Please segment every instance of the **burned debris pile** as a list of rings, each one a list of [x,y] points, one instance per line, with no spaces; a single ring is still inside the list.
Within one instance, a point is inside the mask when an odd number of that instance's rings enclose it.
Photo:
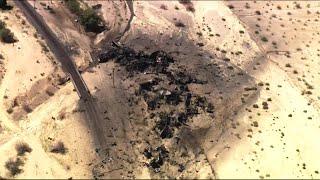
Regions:
[[[156,122],[155,129],[158,133],[161,138],[172,138],[174,135],[175,129],[179,129],[182,125],[187,125],[188,120],[201,113],[201,112],[208,113],[213,115],[214,111],[214,107],[212,103],[208,102],[206,97],[195,94],[188,89],[188,84],[195,83],[199,83],[201,84],[206,82],[198,80],[187,75],[183,72],[179,71],[178,73],[168,72],[166,78],[158,79],[160,78],[155,78],[146,82],[141,83],[137,95],[141,95],[144,99],[148,107],[148,109],[151,113],[151,118],[156,117],[157,121]],[[168,107],[169,111],[163,111],[164,107]]]
[[[146,105],[149,116],[148,119],[153,120],[153,129],[161,139],[170,139],[178,135],[179,129],[184,126],[188,126],[188,122],[199,114],[206,113],[211,117],[213,117],[214,111],[214,106],[205,96],[201,96],[189,90],[189,84],[206,84],[206,81],[198,79],[189,73],[182,67],[174,68],[170,65],[175,62],[173,58],[164,51],[157,51],[150,54],[147,54],[143,52],[137,52],[130,48],[126,47],[118,47],[106,52],[102,53],[98,56],[101,63],[107,62],[112,59],[121,66],[125,68],[129,75],[129,77],[142,76],[148,77],[148,80],[143,82],[139,81],[139,88],[136,89],[135,94],[138,97],[142,97]],[[154,170],[154,172],[159,172],[161,167],[169,153],[163,145],[161,150],[154,150],[150,148],[145,149],[144,154],[147,159],[150,159],[148,166]],[[148,76],[145,74],[152,74],[152,76]]]
[[[147,159],[151,159],[149,164],[147,165],[150,167],[156,172],[159,172],[161,167],[164,163],[165,159],[169,158],[168,157],[169,152],[167,150],[164,145],[160,145],[162,146],[157,147],[154,149],[150,148],[152,147],[147,147],[144,151],[144,155]]]
[[[100,54],[99,57],[100,63],[106,62],[111,59],[115,59],[115,62],[120,64],[121,66],[125,66],[126,70],[132,74],[130,75],[134,75],[132,73],[140,72],[144,72],[149,71],[147,72],[162,73],[166,73],[167,68],[169,67],[170,63],[173,63],[173,59],[163,51],[157,51],[149,55],[144,53],[145,52],[136,52],[132,49],[130,48],[125,47],[121,48],[114,48],[111,50],[105,53]]]

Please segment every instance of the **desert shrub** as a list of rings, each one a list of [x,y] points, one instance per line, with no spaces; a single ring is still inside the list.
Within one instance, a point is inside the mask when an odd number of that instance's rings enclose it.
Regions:
[[[186,8],[186,10],[191,12],[195,12],[195,9],[193,5],[191,4],[192,5],[188,5]]]
[[[5,22],[1,21],[0,22],[0,29],[4,29],[6,26]]]
[[[15,148],[17,152],[17,155],[20,156],[24,156],[26,152],[27,153],[28,151],[28,153],[32,152],[32,148],[26,143],[23,142],[21,143],[16,144]]]
[[[8,28],[7,30],[5,22],[1,21],[0,22],[0,40],[3,42],[8,43],[12,43],[16,42],[16,38],[15,40],[14,35]]]
[[[7,0],[0,0],[0,9],[4,10],[8,10],[12,9],[12,6],[10,6],[7,4]]]
[[[50,90],[48,89],[45,91],[48,96],[53,96],[54,94],[55,93]]]
[[[257,10],[256,12],[255,10],[256,15],[261,15],[261,12]]]
[[[52,146],[50,152],[54,153],[58,153],[63,154],[67,153],[67,148],[65,147],[63,142],[60,141],[58,142]]]
[[[268,39],[266,37],[262,37],[261,40],[264,42],[268,42]]]
[[[34,110],[28,105],[26,104],[22,106],[24,107],[23,108],[25,112],[30,113]]]
[[[185,24],[180,21],[176,21],[178,22],[175,22],[175,26],[178,27],[185,27]]]
[[[104,30],[103,26],[102,21],[100,17],[101,16],[98,16],[92,8],[87,8],[89,9],[84,10],[80,16],[80,23],[84,26],[86,31],[98,33]]]
[[[232,5],[228,5],[229,9],[234,9],[234,6]]]
[[[179,0],[179,3],[184,5],[185,6],[187,11],[194,12],[195,12],[195,9],[191,1],[192,0]]]
[[[9,29],[5,28],[4,29],[0,29],[0,38],[2,42],[8,43],[12,43],[16,42],[15,37],[14,39],[14,35]]]
[[[40,41],[40,43],[39,43],[42,49],[42,51],[48,53],[49,51],[49,50],[46,44]]]
[[[168,10],[168,7],[166,5],[162,4],[161,3],[160,9],[167,10]]]
[[[0,8],[2,9],[7,6],[9,6],[7,4],[7,0],[0,0]]]
[[[7,109],[7,113],[9,114],[13,113],[13,109],[11,107]]]
[[[191,2],[191,0],[179,0],[179,3],[184,4],[190,4]]]
[[[23,170],[19,167],[25,164],[24,163],[20,158],[18,158],[15,160],[11,158],[5,163],[5,168],[9,171],[11,176],[14,176],[21,173],[22,171]]]

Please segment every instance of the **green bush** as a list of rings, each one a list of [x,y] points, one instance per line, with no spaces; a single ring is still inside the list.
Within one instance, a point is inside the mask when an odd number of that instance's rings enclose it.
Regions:
[[[12,6],[10,6],[7,4],[7,0],[0,0],[0,9],[7,10],[13,9],[12,8]]]
[[[77,15],[79,18],[80,22],[84,27],[86,31],[91,32],[99,33],[103,31],[104,30],[104,26],[101,18],[96,13],[93,9],[89,7],[90,8],[85,9],[81,9],[80,4],[78,1],[79,0],[65,0],[67,8],[73,13]]]
[[[8,5],[7,4],[7,0],[0,0],[0,7],[1,9],[5,9]]]
[[[80,3],[76,0],[65,0],[66,4],[68,8],[71,12],[76,14],[79,15],[82,13],[82,9],[80,7]]]
[[[80,18],[80,23],[84,26],[86,31],[99,33],[100,32],[103,30],[102,20],[101,19],[95,12],[92,8],[87,8],[89,9],[84,10],[81,15]]]

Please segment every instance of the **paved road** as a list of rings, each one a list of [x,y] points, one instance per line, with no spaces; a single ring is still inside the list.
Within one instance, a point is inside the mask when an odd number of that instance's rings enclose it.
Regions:
[[[25,0],[13,0],[19,9],[20,8],[28,20],[36,29],[42,36],[45,40],[50,49],[57,59],[62,65],[63,70],[69,74],[72,81],[78,93],[79,97],[83,100],[88,118],[87,119],[88,123],[91,127],[92,131],[100,146],[103,146],[106,142],[102,127],[98,125],[102,119],[96,109],[96,105],[85,83],[72,60],[72,59],[68,54],[64,46],[38,13],[34,10],[32,6]]]

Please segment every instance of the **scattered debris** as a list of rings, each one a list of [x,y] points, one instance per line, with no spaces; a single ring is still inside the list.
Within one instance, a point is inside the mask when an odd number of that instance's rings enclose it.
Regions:
[[[148,110],[152,111],[158,109],[163,106],[171,106],[172,112],[157,112],[153,113],[157,118],[155,129],[161,138],[165,139],[173,137],[176,129],[183,125],[187,125],[187,120],[200,113],[200,111],[212,114],[214,113],[214,108],[213,104],[207,101],[206,97],[197,95],[189,91],[188,85],[193,83],[196,84],[206,84],[207,82],[198,79],[190,75],[184,70],[174,70],[169,69],[170,64],[174,62],[173,58],[163,51],[156,51],[150,54],[150,55],[143,52],[136,52],[132,49],[127,47],[117,46],[112,49],[99,55],[100,63],[106,62],[113,58],[120,66],[124,66],[127,72],[132,76],[136,73],[143,73],[160,74],[164,75],[139,83],[140,86],[137,94],[143,97],[148,107]]]
[[[178,172],[183,172],[185,170],[185,166],[181,164],[179,164],[179,167]]]
[[[153,150],[155,155],[157,152],[157,155],[152,158],[148,165],[148,166],[154,170],[155,173],[160,172],[160,170],[161,166],[165,163],[164,162],[168,157],[168,153],[169,153],[165,147],[166,146],[162,145],[158,147],[157,147]],[[149,146],[149,151],[153,151],[152,150]],[[149,159],[152,157],[150,156],[151,157],[147,159]]]
[[[109,50],[98,55],[99,61],[101,64],[112,60],[125,69],[129,76],[129,78],[138,78],[139,85],[135,92],[136,96],[140,96],[146,103],[150,119],[154,120],[154,127],[153,129],[161,139],[170,139],[176,136],[182,126],[187,126],[190,119],[201,113],[205,113],[213,118],[214,110],[214,106],[205,96],[201,96],[189,90],[189,85],[194,84],[198,84],[202,85],[207,83],[207,81],[200,80],[185,69],[181,67],[177,69],[170,65],[176,61],[168,54],[161,50],[148,54],[144,52],[137,52],[130,48],[119,45],[115,45]],[[148,147],[144,149],[143,154],[147,159],[150,159],[148,166],[154,170],[154,172],[160,172],[161,168],[169,154],[169,152],[163,145],[155,149]],[[179,166],[179,171],[184,171],[184,166]],[[148,80],[141,80],[141,77],[148,77]],[[150,76],[145,74],[151,74],[157,76]]]
[[[152,157],[152,149],[149,147],[147,147],[144,151],[143,153],[146,158],[149,159]]]
[[[100,64],[106,62],[111,59],[115,59],[115,62],[119,63],[121,66],[125,66],[127,71],[130,72],[139,72],[144,73],[142,72],[150,71],[160,73],[165,73],[165,71],[172,62],[173,64],[173,59],[166,53],[162,51],[158,51],[151,53],[153,54],[148,55],[142,52],[137,53],[132,49],[124,47],[125,48],[116,48],[105,53],[103,53],[98,56]]]

